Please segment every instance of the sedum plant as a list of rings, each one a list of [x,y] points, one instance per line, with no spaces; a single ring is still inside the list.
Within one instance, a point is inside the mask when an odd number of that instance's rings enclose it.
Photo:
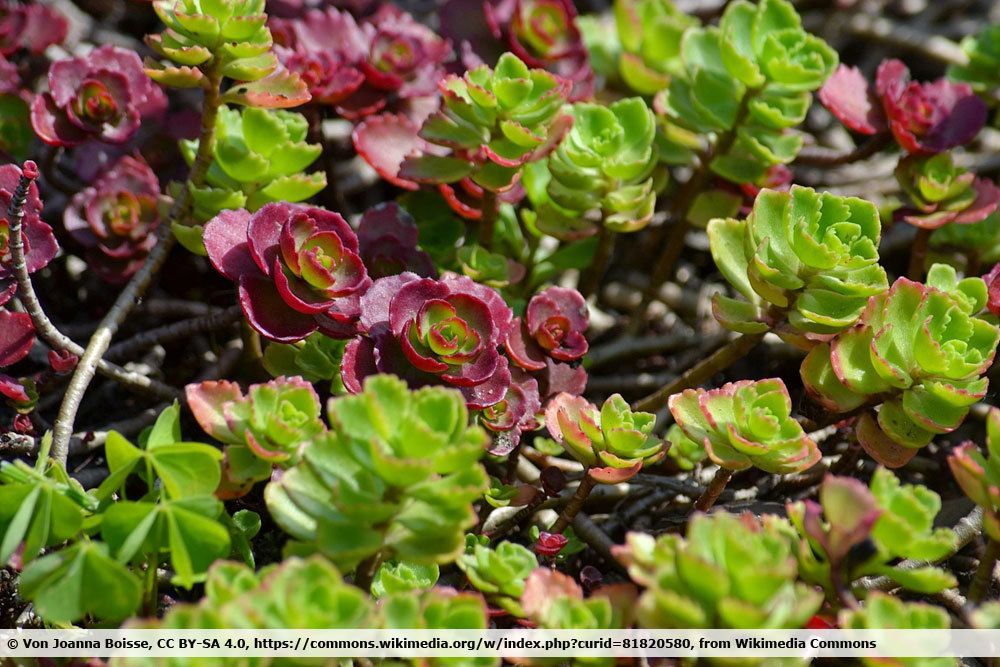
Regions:
[[[686,437],[697,443],[703,443],[706,454],[718,466],[731,470],[741,470],[754,466],[767,472],[785,474],[804,471],[819,462],[821,454],[815,442],[805,434],[800,424],[791,417],[792,402],[782,380],[775,378],[752,382],[747,380],[727,384],[716,390],[688,390],[670,397],[669,408],[676,422]]]
[[[615,548],[615,556],[628,567],[630,576],[646,589],[638,601],[637,614],[640,625],[649,628],[699,628],[764,629],[801,628],[820,606],[823,598],[816,590],[796,580],[798,565],[791,545],[786,536],[769,522],[762,523],[748,514],[741,517],[723,512],[710,515],[696,514],[689,523],[686,537],[670,534],[655,538],[643,533],[628,533],[624,545]]]
[[[617,101],[607,106],[589,103],[576,103],[570,109],[573,119],[573,127],[546,162],[533,164],[525,171],[525,185],[535,204],[535,224],[541,232],[562,239],[571,240],[595,234],[601,226],[615,232],[633,232],[645,227],[652,217],[656,198],[653,174],[658,155],[654,142],[655,120],[652,112],[641,98],[634,97]]]
[[[837,66],[838,56],[825,42],[805,31],[792,5],[784,0],[762,0],[757,5],[743,0],[728,5],[717,27],[699,27],[686,29],[680,44],[680,73],[672,79],[657,101],[669,123],[701,135],[716,134],[715,153],[710,162],[712,172],[737,184],[761,181],[771,166],[792,162],[802,145],[802,137],[789,130],[804,120],[811,100],[811,92],[823,84]]]
[[[906,602],[880,592],[875,592],[866,600],[863,608],[842,610],[838,617],[838,626],[845,630],[947,630],[951,628],[951,622],[945,609],[928,604],[919,602]],[[898,659],[892,663],[911,665],[915,667],[953,667],[959,664],[959,659],[948,657],[935,658],[925,657],[921,658],[906,658],[904,662]],[[861,662],[868,667],[880,667],[886,664],[886,659],[861,658]]]
[[[878,404],[877,418],[865,412],[856,430],[860,442],[872,456],[885,465],[897,467],[911,459],[918,449],[928,444],[936,434],[951,432],[962,423],[971,405],[984,396],[989,381],[982,375],[992,362],[1000,336],[998,326],[978,315],[987,302],[986,284],[979,278],[958,279],[954,268],[939,264],[930,267],[926,286],[900,277],[887,293],[871,297],[858,326],[813,349],[802,363],[801,374],[809,392],[827,408],[840,412]]]
[[[970,224],[982,221],[995,211],[1000,203],[1000,189],[991,181],[955,165],[950,153],[945,152],[926,158],[910,156],[901,160],[896,169],[896,177],[913,208],[903,209],[903,219],[910,224],[923,229],[937,229],[947,224]]]
[[[203,430],[225,446],[222,483],[216,493],[222,498],[237,497],[248,492],[254,483],[269,478],[273,466],[290,467],[299,461],[304,448],[326,429],[320,417],[321,408],[319,398],[311,384],[299,377],[282,377],[263,384],[254,384],[245,395],[237,383],[225,381],[209,381],[188,385],[185,390],[188,406]]]
[[[265,493],[268,508],[278,525],[300,543],[295,550],[322,552],[347,571],[374,557],[399,559],[421,563],[448,563],[459,556],[464,547],[464,533],[476,520],[471,505],[488,487],[487,475],[477,462],[486,452],[487,436],[479,426],[470,426],[465,401],[458,392],[434,386],[411,391],[401,379],[383,375],[368,379],[359,394],[333,399],[327,406],[332,429],[313,439],[299,463],[268,484]]]
[[[490,548],[485,538],[468,535],[466,541],[466,552],[456,562],[473,586],[495,604],[514,615],[523,616],[524,612],[518,601],[524,593],[526,579],[538,566],[537,558],[530,550],[518,544],[504,540],[494,548]]]
[[[327,185],[324,172],[303,173],[321,155],[321,146],[306,141],[308,126],[306,119],[300,114],[283,110],[273,111],[252,107],[239,110],[224,106],[219,109],[212,160],[206,175],[206,185],[191,188],[195,219],[203,223],[224,210],[246,208],[253,212],[272,202],[298,202],[310,198]],[[198,140],[184,140],[180,144],[182,154],[189,165],[194,162],[198,149]]]
[[[622,397],[616,394],[607,399],[600,409],[579,396],[561,393],[549,402],[545,412],[545,424],[552,437],[564,447],[569,454],[587,468],[589,477],[601,483],[617,483],[631,478],[645,466],[658,462],[665,456],[664,443],[652,433],[657,419],[652,413],[633,412]]]
[[[683,70],[680,60],[680,43],[685,30],[698,25],[698,20],[678,10],[672,0],[617,0],[614,4],[614,15],[621,52],[618,57],[617,72],[628,88],[642,95],[651,96],[666,88],[672,77],[681,74]]]
[[[713,259],[725,278],[746,300],[736,300],[720,294],[713,298],[713,312],[725,327],[745,333],[761,333],[780,324],[784,314],[788,325],[778,330],[791,340],[829,335],[847,329],[859,319],[870,297],[884,292],[888,286],[885,271],[879,264],[878,246],[881,229],[878,212],[872,203],[853,197],[843,197],[793,185],[788,192],[761,190],[747,219],[717,219],[710,222],[708,230]]]
[[[955,585],[954,577],[930,564],[910,569],[893,565],[901,558],[913,558],[921,561],[938,559],[950,553],[956,544],[956,536],[950,530],[934,530],[931,525],[940,507],[940,497],[924,487],[901,486],[895,476],[884,468],[874,476],[870,490],[857,480],[844,477],[827,476],[820,487],[818,501],[808,500],[787,504],[788,516],[800,540],[796,549],[801,579],[822,587],[830,600],[838,599],[849,607],[853,604],[852,584],[862,577],[872,575],[886,576],[903,588],[922,593],[934,593]]]
[[[998,451],[1000,447],[1000,411],[996,408],[992,408],[987,419],[986,447],[987,451],[985,458],[973,442],[967,441],[953,449],[948,459],[948,463],[954,478],[964,493],[983,510],[982,526],[986,534],[991,540],[1000,541],[1000,476],[997,462],[1000,458]]]
[[[626,628],[633,622],[636,593],[635,588],[630,584],[607,585],[596,589],[589,597],[585,597],[583,589],[570,577],[554,569],[538,568],[529,575],[521,601],[528,618],[540,628],[555,629],[605,630]]]
[[[1000,25],[993,24],[985,27],[977,35],[969,35],[963,38],[961,44],[962,49],[968,58],[968,63],[962,65],[956,64],[948,67],[948,78],[969,84],[977,92],[986,92],[1000,85],[1000,29]]]
[[[272,40],[268,27],[264,0],[154,0],[153,7],[165,27],[163,33],[147,36],[146,42],[163,60],[147,60],[147,74],[163,85],[184,88],[217,88],[222,77],[232,80],[233,84],[222,96],[222,102],[267,108],[280,108],[297,106],[311,99],[306,84],[296,75],[284,70],[277,70],[277,57],[271,52]]]

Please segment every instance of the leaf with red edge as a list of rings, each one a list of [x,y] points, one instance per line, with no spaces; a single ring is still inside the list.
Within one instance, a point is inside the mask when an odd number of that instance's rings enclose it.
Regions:
[[[311,97],[306,83],[296,74],[283,69],[279,69],[271,74],[257,81],[246,83],[239,83],[228,90],[222,97],[222,103],[243,105],[269,109],[288,108],[297,107],[310,101]]]
[[[595,468],[597,467],[590,468],[588,472],[589,476],[599,483],[606,484],[617,484],[629,480],[641,471],[644,461],[640,460],[633,465],[627,468],[617,468],[611,467]]]
[[[25,313],[17,313],[6,310],[0,310],[0,367],[10,366],[24,358],[29,353],[35,337],[35,329],[30,316]]]
[[[410,190],[420,189],[418,184],[399,175],[404,158],[421,153],[428,144],[418,135],[419,127],[405,115],[384,114],[366,119],[355,128],[352,137],[356,151],[382,178],[399,187]]]
[[[871,135],[887,130],[885,115],[875,99],[868,82],[858,68],[841,64],[819,91],[818,96],[823,105],[846,126],[856,132],[867,135]]]
[[[891,438],[884,432],[870,413],[866,413],[860,418],[856,431],[858,441],[869,455],[879,463],[889,468],[900,468],[914,458],[919,449],[904,446]]]

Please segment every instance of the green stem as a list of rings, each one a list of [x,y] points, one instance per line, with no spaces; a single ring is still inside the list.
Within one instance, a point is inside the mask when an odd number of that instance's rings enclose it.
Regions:
[[[484,189],[483,193],[480,224],[479,229],[479,245],[488,250],[492,248],[494,232],[498,216],[499,208],[497,194],[493,191]]]
[[[988,537],[988,542],[968,591],[968,601],[975,604],[981,602],[989,590],[997,560],[1000,555],[1000,542]]]
[[[573,521],[582,508],[586,500],[597,483],[595,479],[590,475],[589,470],[580,481],[576,491],[548,532],[555,534],[562,533]]]
[[[684,390],[704,383],[717,373],[724,370],[743,357],[761,342],[765,334],[742,334],[717,350],[711,355],[658,390],[635,403],[634,409],[646,412],[655,412],[665,406],[670,396]]]
[[[708,486],[695,502],[693,508],[694,511],[707,512],[716,502],[733,475],[733,471],[726,468],[719,468]]]
[[[143,603],[143,612],[145,616],[152,617],[156,616],[158,609],[158,579],[157,572],[159,559],[158,554],[158,544],[147,560],[147,569],[145,575]]]
[[[613,253],[615,241],[615,234],[602,224],[598,238],[598,244],[591,264],[584,272],[579,285],[579,291],[585,299],[595,293],[607,269],[609,261]]]
[[[923,276],[925,262],[932,230],[928,229],[918,228],[911,251],[910,260],[907,273],[907,277],[912,280],[919,281]]]
[[[142,297],[165,262],[175,242],[170,223],[174,220],[185,222],[189,216],[192,203],[191,186],[201,186],[210,165],[214,149],[216,120],[221,101],[220,87],[222,76],[214,63],[206,68],[208,82],[203,103],[201,129],[197,154],[189,174],[188,183],[172,206],[170,217],[159,226],[156,245],[152,248],[143,265],[119,294],[114,304],[99,324],[82,354],[65,393],[53,430],[53,458],[65,465],[76,417],[80,404],[96,370],[119,328]]]
[[[736,141],[739,128],[749,112],[749,103],[756,94],[757,90],[748,90],[742,98],[734,120],[733,126],[718,137],[708,154],[701,159],[698,169],[685,184],[680,194],[671,206],[670,217],[674,222],[674,229],[669,231],[667,241],[655,262],[653,272],[640,302],[633,312],[629,327],[629,333],[638,333],[643,327],[648,309],[662,285],[672,274],[675,265],[683,250],[686,234],[690,227],[688,215],[697,197],[709,183],[712,175],[711,164],[713,157],[726,154]]]

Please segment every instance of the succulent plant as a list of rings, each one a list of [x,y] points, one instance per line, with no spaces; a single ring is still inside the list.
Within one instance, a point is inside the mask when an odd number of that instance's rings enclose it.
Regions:
[[[791,400],[782,379],[774,378],[754,382],[747,380],[730,383],[713,390],[689,389],[670,397],[669,408],[677,424],[689,439],[703,444],[708,457],[719,466],[731,470],[739,470],[754,466],[768,472],[779,474],[800,472],[813,466],[820,460],[821,454],[815,442],[805,434],[800,424],[791,417]]]
[[[318,331],[298,343],[290,344],[270,343],[265,347],[263,362],[266,370],[275,378],[282,376],[299,376],[314,384],[326,381],[330,382],[331,392],[335,395],[345,394],[341,378],[341,366],[346,340],[334,339]]]
[[[820,93],[820,100],[841,122],[854,131],[868,136],[890,131],[900,146],[909,153],[923,155],[939,153],[963,144],[972,139],[986,122],[987,110],[985,103],[976,96],[968,84],[951,82],[943,78],[933,82],[923,83],[911,81],[909,71],[900,60],[890,59],[882,62],[877,71],[874,92],[858,70],[842,66],[826,83]]]
[[[485,630],[488,626],[488,615],[486,606],[482,597],[473,593],[458,592],[454,589],[439,587],[415,593],[391,596],[382,603],[381,610],[385,628],[402,629],[474,629]],[[499,658],[479,657],[472,660],[471,664],[476,665],[493,666],[499,664]]]
[[[967,441],[954,448],[948,458],[949,466],[956,481],[967,496],[983,509],[983,529],[992,540],[1000,540],[1000,475],[997,463],[1000,458],[1000,409],[992,407],[987,419],[986,448],[986,457],[981,453],[975,443]]]
[[[24,251],[26,268],[29,274],[35,273],[48,265],[58,252],[57,242],[50,226],[41,220],[42,204],[36,183],[32,180],[27,190],[21,226],[21,234]],[[6,304],[17,290],[12,264],[9,212],[13,198],[23,171],[14,164],[0,165],[0,305]]]
[[[388,202],[368,209],[361,217],[357,230],[359,242],[360,256],[372,279],[408,272],[414,273],[422,277],[436,278],[437,272],[431,257],[423,250],[418,247],[419,230],[412,216],[395,202]]]
[[[425,121],[416,136],[411,122],[402,117],[383,116],[377,121],[359,125],[353,139],[359,152],[381,175],[396,183],[415,190],[418,183],[449,184],[468,178],[478,187],[495,193],[512,188],[522,165],[549,155],[569,129],[573,119],[560,111],[569,93],[569,82],[540,69],[531,69],[513,54],[504,53],[493,69],[483,65],[468,72],[462,78],[451,74],[439,84],[444,105]]]
[[[147,60],[147,74],[162,85],[186,88],[212,86],[212,77],[205,73],[209,67],[217,76],[232,80],[233,84],[222,96],[223,103],[249,105],[265,108],[283,108],[297,106],[310,100],[307,86],[297,75],[286,70],[276,70],[278,59],[271,51],[272,37],[266,25],[267,16],[264,12],[265,0],[154,0],[153,7],[166,28],[161,34],[147,35],[146,42],[164,61]]]
[[[267,338],[280,342],[295,342],[320,329],[331,336],[345,338],[353,335],[360,311],[359,298],[372,283],[360,258],[358,240],[353,230],[340,215],[322,209],[286,203],[271,203],[252,214],[245,210],[225,211],[214,218],[205,226],[204,241],[212,264],[221,274],[239,285],[240,303],[251,326]]]
[[[682,470],[692,470],[696,465],[705,460],[707,453],[703,441],[696,441],[687,436],[678,424],[673,423],[668,430],[665,439],[671,444],[667,449],[667,456]]]
[[[845,630],[949,630],[952,626],[947,612],[940,607],[920,602],[907,602],[880,592],[874,592],[866,600],[863,608],[842,610],[838,617],[838,626]],[[961,663],[956,658],[946,657],[935,658],[929,657],[897,659],[891,660],[862,657],[860,662],[867,667],[882,667],[888,664],[916,667],[954,667]]]
[[[525,584],[525,590],[521,598],[521,603],[528,618],[541,628],[595,630],[618,629],[629,627],[632,623],[636,593],[634,586],[625,584],[603,586],[595,590],[589,597],[585,597],[583,589],[571,578],[555,569],[538,568],[530,574]]]
[[[49,91],[34,98],[31,110],[31,121],[36,134],[46,143],[57,146],[77,146],[90,139],[116,144],[125,143],[137,133],[142,118],[162,113],[166,106],[166,97],[144,72],[140,59],[134,51],[106,44],[93,50],[85,56],[59,60],[51,65],[48,75]]]
[[[176,604],[169,609],[162,619],[151,619],[137,623],[133,622],[130,626],[169,630],[223,627],[238,629],[276,629],[292,627],[307,629],[332,629],[371,628],[378,623],[374,605],[366,593],[357,588],[344,583],[341,573],[323,557],[315,556],[306,559],[291,557],[276,565],[268,566],[256,573],[245,565],[228,561],[218,561],[210,569],[205,586],[205,596],[197,603]],[[133,657],[115,663],[121,665],[133,665]]]
[[[1000,264],[996,264],[987,275],[983,276],[983,280],[987,286],[987,298],[986,307],[994,316],[1000,316]]]
[[[1000,261],[1000,213],[995,212],[979,222],[964,224],[947,224],[933,231],[930,240],[931,252],[952,252],[956,250],[964,252],[967,258],[971,257],[984,265],[990,265]],[[967,264],[971,270],[976,267]]]
[[[0,367],[10,366],[25,358],[30,352],[35,339],[35,328],[30,316],[26,313],[14,312],[3,307],[0,311],[0,331],[3,335],[0,340]],[[16,393],[17,397],[21,395],[21,391]]]
[[[809,500],[787,504],[788,517],[801,539],[797,549],[800,576],[806,582],[823,587],[830,599],[850,593],[852,583],[866,575],[885,575],[901,587],[923,593],[937,592],[956,584],[952,576],[930,565],[909,569],[893,566],[899,558],[940,558],[947,554],[955,542],[954,534],[946,530],[934,530],[932,524],[940,505],[940,497],[925,488],[901,486],[893,474],[883,469],[873,479],[871,491],[856,479],[827,475],[820,488],[819,503]]]
[[[302,17],[290,19],[272,19],[271,24],[276,40],[286,48],[278,48],[279,57],[288,69],[298,73],[309,86],[315,102],[333,105],[338,114],[355,122],[382,111],[409,111],[407,104],[434,96],[438,82],[445,74],[444,65],[451,53],[450,44],[407,13],[392,5],[383,5],[371,16],[359,23],[347,12],[331,8],[310,10]]]
[[[615,556],[626,565],[633,580],[647,588],[638,601],[637,612],[640,625],[649,628],[671,627],[676,628],[801,628],[820,606],[823,597],[809,586],[797,581],[798,565],[791,545],[785,534],[770,523],[763,523],[748,514],[740,516],[720,512],[710,515],[696,514],[689,523],[686,538],[669,533],[656,538],[646,534],[630,532],[623,546],[615,547]]]
[[[510,383],[503,398],[498,402],[483,409],[479,414],[479,421],[485,428],[494,433],[493,442],[490,448],[490,453],[499,456],[508,455],[519,443],[523,432],[537,430],[540,426],[537,415],[541,408],[541,400],[536,379],[526,376],[515,369]]]
[[[596,233],[600,225],[617,232],[632,232],[643,228],[652,217],[656,196],[652,174],[658,155],[654,142],[655,120],[652,112],[641,98],[634,97],[615,102],[608,106],[579,102],[569,108],[574,120],[573,127],[544,165],[540,163],[525,172],[526,189],[535,195],[536,225],[540,231],[558,238],[570,240]]]
[[[377,572],[372,581],[371,590],[373,597],[382,598],[394,594],[425,590],[432,587],[437,581],[440,575],[440,569],[435,563],[423,564],[392,560],[381,563]]]
[[[466,540],[466,553],[457,560],[456,564],[465,574],[471,584],[491,601],[514,615],[523,616],[523,611],[518,603],[524,592],[526,579],[539,566],[536,557],[530,550],[518,544],[507,541],[500,542],[495,548],[491,548],[483,541],[471,535]]]
[[[698,26],[698,20],[679,11],[671,0],[615,0],[614,9],[617,31],[622,50],[618,64],[618,72],[627,86],[639,94],[651,96],[666,88],[672,77],[684,71],[680,61],[680,45],[683,34],[689,28]]]
[[[545,423],[549,432],[573,457],[586,466],[591,477],[601,483],[617,483],[631,478],[645,466],[660,461],[665,456],[664,443],[652,433],[657,419],[652,413],[633,412],[626,401],[617,393],[606,400],[600,409],[579,396],[561,392],[549,402],[545,412]]]
[[[35,55],[40,55],[52,44],[61,44],[67,37],[69,24],[65,16],[53,7],[39,3],[24,4],[13,0],[3,0],[0,4],[0,56],[10,56],[22,51]]]
[[[426,387],[412,392],[400,378],[382,375],[367,379],[361,393],[332,400],[328,407],[331,430],[313,439],[301,462],[270,483],[264,492],[268,507],[276,522],[305,548],[318,550],[347,570],[375,554],[420,563],[447,563],[458,557],[464,548],[464,531],[476,523],[472,504],[488,487],[487,475],[477,462],[486,452],[487,436],[479,426],[468,426],[468,411],[460,392],[439,387]]]
[[[861,315],[870,297],[884,292],[888,287],[885,272],[878,262],[878,248],[881,226],[875,205],[861,199],[816,192],[808,187],[792,186],[788,193],[762,189],[746,220],[718,219],[709,222],[708,232],[713,257],[719,269],[729,282],[748,301],[740,301],[718,294],[713,300],[713,311],[723,326],[746,333],[761,333],[776,324],[772,309],[787,313],[788,326],[778,330],[793,341],[800,336],[812,337],[832,334],[850,327]]]
[[[668,88],[658,97],[657,104],[671,123],[699,134],[730,132],[732,137],[711,161],[710,166],[717,175],[736,183],[755,182],[763,179],[771,166],[792,162],[802,144],[802,138],[789,130],[804,119],[811,100],[810,92],[820,87],[837,66],[838,55],[822,40],[806,32],[792,5],[784,0],[763,0],[755,5],[745,0],[727,5],[718,27],[692,27],[685,31],[680,46],[680,73],[672,77]]]
[[[559,362],[575,362],[582,358],[590,347],[584,334],[589,325],[589,312],[585,301],[577,290],[553,286],[535,294],[528,303],[524,318],[514,318],[504,343],[507,353],[514,364],[527,371],[540,371],[545,368],[547,357]]]
[[[64,213],[64,223],[67,230],[87,251],[88,265],[110,284],[124,282],[139,269],[156,240],[155,231],[160,222],[158,207],[160,188],[156,175],[141,156],[124,156],[96,181],[73,196]]]
[[[1000,203],[1000,189],[991,181],[955,165],[950,153],[941,153],[928,157],[910,156],[901,160],[896,169],[896,177],[914,208],[901,211],[903,220],[915,226],[925,229],[936,229],[949,223],[966,224],[980,222],[995,211]]]
[[[977,277],[959,281],[952,266],[937,264],[930,268],[926,286],[900,277],[888,292],[871,297],[858,326],[813,349],[802,363],[801,375],[810,393],[827,408],[837,411],[853,410],[866,403],[881,403],[876,420],[864,413],[857,429],[858,440],[873,457],[889,467],[900,467],[937,434],[950,432],[960,425],[971,406],[985,395],[988,382],[982,375],[992,362],[1000,334],[997,326],[976,315],[987,302],[986,284]]]
[[[485,62],[494,62],[505,50],[514,53],[530,67],[544,69],[572,82],[573,87],[568,100],[573,101],[589,98],[593,94],[594,74],[577,22],[577,10],[571,0],[448,0],[439,11],[442,32],[458,46],[464,67],[471,69]]]
[[[221,107],[218,112],[213,160],[207,172],[205,186],[192,188],[195,220],[207,221],[224,210],[244,208],[254,212],[269,203],[280,202],[293,203],[308,199],[327,186],[324,172],[302,173],[321,155],[321,146],[306,142],[308,123],[301,114],[285,111],[272,111],[251,107],[240,110]],[[198,140],[185,140],[180,143],[182,154],[189,165],[193,163],[198,149]]]
[[[381,372],[397,374],[413,386],[440,384],[460,388],[471,409],[482,409],[495,404],[504,398],[511,378],[506,359],[496,350],[510,326],[512,312],[499,293],[464,276],[446,275],[439,280],[422,279],[411,272],[379,279],[361,298],[361,327],[365,334],[352,340],[346,348],[342,373],[345,386],[350,392],[360,392],[364,378]]]
[[[950,65],[947,74],[950,79],[967,83],[977,92],[986,92],[1000,84],[1000,28],[997,24],[988,25],[975,35],[968,35],[962,39],[961,47],[968,59],[968,63],[963,65]]]
[[[273,464],[288,467],[298,462],[305,447],[326,429],[321,420],[319,399],[311,384],[297,377],[275,379],[267,383],[252,385],[245,395],[236,383],[225,381],[206,381],[186,386],[186,396],[189,408],[204,431],[213,438],[226,445],[222,485],[216,493],[221,497],[237,497],[244,494],[254,482],[269,478]]]

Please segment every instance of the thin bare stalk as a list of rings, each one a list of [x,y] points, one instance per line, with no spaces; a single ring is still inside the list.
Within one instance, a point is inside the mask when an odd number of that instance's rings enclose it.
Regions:
[[[10,245],[13,269],[18,287],[18,298],[27,313],[31,318],[38,336],[54,350],[67,351],[78,356],[83,354],[84,348],[63,334],[47,317],[34,289],[27,268],[23,233],[24,207],[28,190],[32,181],[37,177],[37,168],[32,161],[27,161],[8,210]],[[180,396],[179,392],[168,385],[102,360],[97,367],[97,372],[126,386],[160,398],[174,399]]]
[[[908,279],[919,281],[923,277],[924,267],[932,230],[928,229],[918,228],[911,251],[907,274]]]
[[[717,471],[709,485],[695,502],[693,506],[693,511],[707,512],[715,503],[726,487],[733,475],[733,471],[720,467]]]
[[[573,521],[582,508],[587,498],[597,483],[589,474],[585,474],[580,481],[576,491],[557,519],[552,525],[548,532],[556,534],[563,532]]]
[[[1000,555],[1000,542],[989,538],[987,544],[969,588],[968,595],[968,600],[975,605],[981,602],[989,591],[997,560]]]
[[[156,344],[161,344],[220,329],[238,322],[242,317],[242,308],[237,305],[210,315],[192,318],[150,329],[112,346],[108,350],[105,356],[111,358],[124,358]]]
[[[116,332],[146,291],[165,262],[175,242],[170,225],[172,220],[186,221],[191,209],[190,185],[201,186],[211,161],[215,140],[216,119],[221,100],[219,87],[222,77],[216,66],[210,66],[207,71],[208,85],[205,90],[198,150],[188,178],[188,187],[183,188],[172,208],[170,216],[159,226],[156,244],[139,270],[126,285],[109,311],[101,321],[83,353],[71,379],[54,425],[52,456],[55,460],[65,463],[79,406],[101,360]]]
[[[873,135],[853,149],[845,152],[841,152],[818,146],[804,147],[794,161],[795,165],[818,166],[838,166],[863,160],[876,154],[890,143],[892,135],[887,132]]]
[[[724,370],[743,357],[761,342],[765,334],[742,334],[717,350],[711,355],[658,390],[635,403],[634,409],[647,412],[654,412],[665,406],[670,396],[684,390],[704,383],[717,373]]]
[[[488,250],[492,249],[493,238],[499,211],[499,205],[497,194],[484,188],[483,192],[480,224],[479,228],[478,237],[479,245]]]
[[[601,224],[596,251],[590,266],[585,270],[581,278],[578,289],[584,298],[588,298],[596,292],[605,273],[614,250],[615,238],[615,233]]]

